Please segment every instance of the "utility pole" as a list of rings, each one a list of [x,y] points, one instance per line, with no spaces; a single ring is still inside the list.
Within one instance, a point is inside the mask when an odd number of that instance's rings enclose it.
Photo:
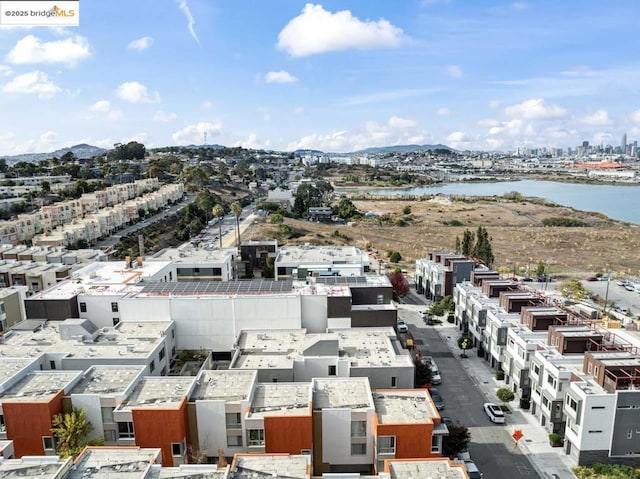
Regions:
[[[609,288],[611,276],[610,264],[607,273],[607,281],[606,288],[604,305],[603,310],[603,314],[606,314],[607,310],[608,296],[609,292]]]

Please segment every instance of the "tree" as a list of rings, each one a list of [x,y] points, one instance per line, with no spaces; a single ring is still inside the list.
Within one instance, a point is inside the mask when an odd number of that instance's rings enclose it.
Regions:
[[[458,347],[462,350],[461,357],[467,357],[466,352],[466,350],[471,349],[472,345],[472,341],[470,337],[466,335],[463,335],[458,338]]]
[[[513,391],[509,388],[507,387],[502,387],[504,388],[499,388],[496,392],[496,397],[505,405],[509,402],[513,401],[515,399],[515,395]]]
[[[431,383],[433,374],[430,365],[419,361],[416,363],[415,370],[416,378],[415,382],[417,386],[422,386]]]
[[[397,263],[402,260],[402,258],[399,252],[395,251],[390,253],[390,262],[395,263]]]
[[[403,214],[407,215],[411,214],[412,211],[411,206],[408,205],[403,208]]]
[[[546,271],[546,266],[544,262],[542,261],[538,261],[537,266],[535,272],[536,276],[538,276],[539,277],[544,275]]]
[[[270,216],[270,223],[273,224],[282,224],[284,221],[284,216],[281,214],[275,214]]]
[[[86,409],[75,409],[71,412],[59,414],[53,417],[51,432],[57,438],[57,450],[62,457],[77,456],[89,442],[85,439],[93,430],[93,425],[86,419]]]
[[[242,207],[239,202],[233,202],[231,205],[231,209],[236,218],[237,241],[237,247],[240,248],[241,240],[240,236],[239,221],[240,217],[242,213]]]
[[[468,449],[468,446],[471,440],[471,435],[468,428],[459,423],[447,425],[449,431],[448,435],[443,437],[442,446],[443,444],[443,455],[448,457],[453,458],[463,451]]]
[[[217,204],[213,207],[212,211],[213,217],[214,215],[217,219],[218,217],[219,233],[219,247],[222,248],[222,219],[224,216],[224,209],[222,205],[218,204]]]
[[[455,252],[456,254],[460,254],[461,250],[461,243],[459,237],[456,236],[455,245]]]
[[[409,285],[408,281],[399,268],[395,268],[392,272],[387,273],[387,277],[388,277],[392,285],[393,293],[396,298],[401,298],[410,293]]]
[[[461,251],[463,255],[467,256],[471,256],[473,252],[474,242],[474,233],[469,230],[465,228],[461,245]]]
[[[589,295],[589,291],[583,286],[579,279],[572,278],[566,280],[562,282],[560,286],[560,290],[562,294],[565,298],[569,298],[575,300],[580,300],[584,298]]]
[[[476,241],[473,248],[473,256],[477,258],[482,260],[486,266],[490,268],[495,260],[494,256],[492,252],[491,240],[485,227],[479,226],[477,230],[476,237]]]
[[[360,213],[355,206],[352,201],[348,198],[342,198],[339,203],[335,210],[336,215],[345,220],[349,219],[356,215],[359,215]]]
[[[43,181],[41,184],[42,194],[45,195],[52,193],[51,192],[51,187],[49,182],[47,181]]]

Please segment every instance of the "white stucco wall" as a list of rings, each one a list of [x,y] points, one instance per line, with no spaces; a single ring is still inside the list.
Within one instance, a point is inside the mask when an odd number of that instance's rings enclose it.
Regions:
[[[102,419],[101,404],[99,395],[91,394],[75,394],[71,396],[73,408],[78,409],[86,409],[86,418],[93,426],[92,432],[88,435],[87,439],[90,440],[104,436],[104,432]]]

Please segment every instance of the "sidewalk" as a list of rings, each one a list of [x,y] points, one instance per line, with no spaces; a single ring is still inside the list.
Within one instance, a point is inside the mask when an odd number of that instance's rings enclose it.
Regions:
[[[548,433],[543,426],[539,425],[536,419],[529,411],[521,410],[515,400],[510,406],[513,413],[507,416],[506,427],[510,434],[517,429],[521,429],[524,435],[518,446],[528,457],[542,479],[575,479],[575,475],[571,471],[573,464],[562,448],[551,448],[549,444]],[[459,354],[461,350],[457,347],[457,339],[460,334],[458,327],[447,323],[444,323],[436,328],[442,338],[457,359],[463,363],[464,367],[470,378],[481,391],[488,402],[499,402],[495,395],[497,389],[505,386],[504,381],[495,380],[495,374],[484,359],[477,357],[474,350],[468,351],[468,358],[460,358]]]

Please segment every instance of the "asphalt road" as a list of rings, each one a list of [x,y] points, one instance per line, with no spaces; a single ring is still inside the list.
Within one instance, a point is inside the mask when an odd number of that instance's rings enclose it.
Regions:
[[[428,351],[438,365],[442,378],[442,384],[437,386],[446,406],[441,415],[450,417],[468,427],[472,436],[472,441],[469,447],[471,457],[486,479],[512,479],[516,477],[531,479],[538,479],[539,476],[527,458],[519,449],[515,449],[513,440],[504,426],[491,423],[483,411],[483,404],[486,400],[464,368],[460,360],[454,356],[440,336],[436,326],[424,326],[416,307],[412,306],[412,310],[399,310],[399,317],[407,322],[417,341],[418,346]],[[413,294],[403,299],[414,304],[419,300],[427,307],[426,301],[417,295]]]

